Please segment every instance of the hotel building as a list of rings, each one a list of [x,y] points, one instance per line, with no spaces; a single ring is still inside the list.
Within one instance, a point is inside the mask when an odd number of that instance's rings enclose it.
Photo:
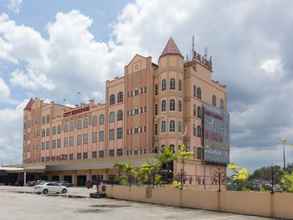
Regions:
[[[214,179],[205,177],[215,177],[219,171],[225,176],[226,163],[210,162],[204,159],[204,106],[210,106],[223,112],[227,113],[227,95],[225,86],[212,79],[212,60],[193,51],[193,55],[190,60],[184,59],[173,39],[170,38],[160,56],[157,64],[152,61],[152,57],[146,57],[136,54],[125,67],[123,76],[106,81],[105,103],[96,103],[93,99],[86,104],[81,104],[73,108],[52,102],[47,103],[38,98],[33,98],[29,101],[24,110],[23,153],[23,164],[28,175],[39,173],[39,176],[45,176],[52,180],[64,180],[72,182],[77,185],[83,185],[86,180],[105,179],[116,173],[112,166],[117,162],[128,161],[134,165],[138,165],[152,158],[168,145],[176,151],[181,144],[185,144],[189,150],[194,152],[193,159],[186,161],[185,166],[186,174],[198,177],[191,183],[200,185],[209,181],[213,184]],[[181,168],[180,162],[175,162],[173,172],[178,173]]]

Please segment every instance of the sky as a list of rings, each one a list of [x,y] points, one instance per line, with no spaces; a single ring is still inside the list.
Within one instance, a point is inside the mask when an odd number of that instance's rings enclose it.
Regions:
[[[213,56],[214,66],[213,78],[227,85],[230,116],[231,160],[252,170],[258,167],[274,164],[281,164],[282,158],[280,139],[285,137],[293,144],[293,104],[291,95],[293,94],[293,62],[291,57],[293,50],[291,43],[293,36],[293,1],[287,0],[278,1],[272,0],[223,0],[219,1],[209,0],[180,0],[176,1],[158,0],[101,0],[97,1],[83,0],[44,1],[34,0],[0,0],[0,164],[22,163],[22,110],[30,97],[39,97],[65,104],[76,104],[93,98],[100,102],[104,100],[105,80],[122,75],[124,67],[136,53],[146,56],[152,56],[153,62],[157,62],[159,56],[170,35],[174,38],[183,55],[190,54],[192,35],[195,35],[195,47],[198,52],[208,51],[208,55]],[[293,149],[287,148],[287,160],[293,163]]]

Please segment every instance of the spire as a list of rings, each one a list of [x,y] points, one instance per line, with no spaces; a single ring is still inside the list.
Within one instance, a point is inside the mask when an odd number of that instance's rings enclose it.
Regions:
[[[170,37],[161,55],[159,56],[161,57],[167,55],[178,55],[182,57],[183,59],[183,57],[178,48],[175,42],[172,37]]]
[[[34,102],[35,101],[31,98],[25,107],[24,110],[29,111],[31,111],[31,108]]]

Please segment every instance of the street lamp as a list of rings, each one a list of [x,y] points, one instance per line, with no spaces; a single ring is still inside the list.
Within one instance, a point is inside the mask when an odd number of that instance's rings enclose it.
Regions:
[[[284,139],[281,139],[281,142],[283,150],[283,169],[285,170],[287,165],[286,160],[286,146],[293,146],[293,144],[289,144],[287,139],[286,138],[282,138]]]

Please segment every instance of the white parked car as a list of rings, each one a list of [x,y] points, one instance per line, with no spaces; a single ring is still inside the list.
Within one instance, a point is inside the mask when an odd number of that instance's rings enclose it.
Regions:
[[[67,193],[67,187],[55,182],[44,182],[38,185],[34,186],[34,192],[37,193],[41,193],[45,194],[52,193]]]

